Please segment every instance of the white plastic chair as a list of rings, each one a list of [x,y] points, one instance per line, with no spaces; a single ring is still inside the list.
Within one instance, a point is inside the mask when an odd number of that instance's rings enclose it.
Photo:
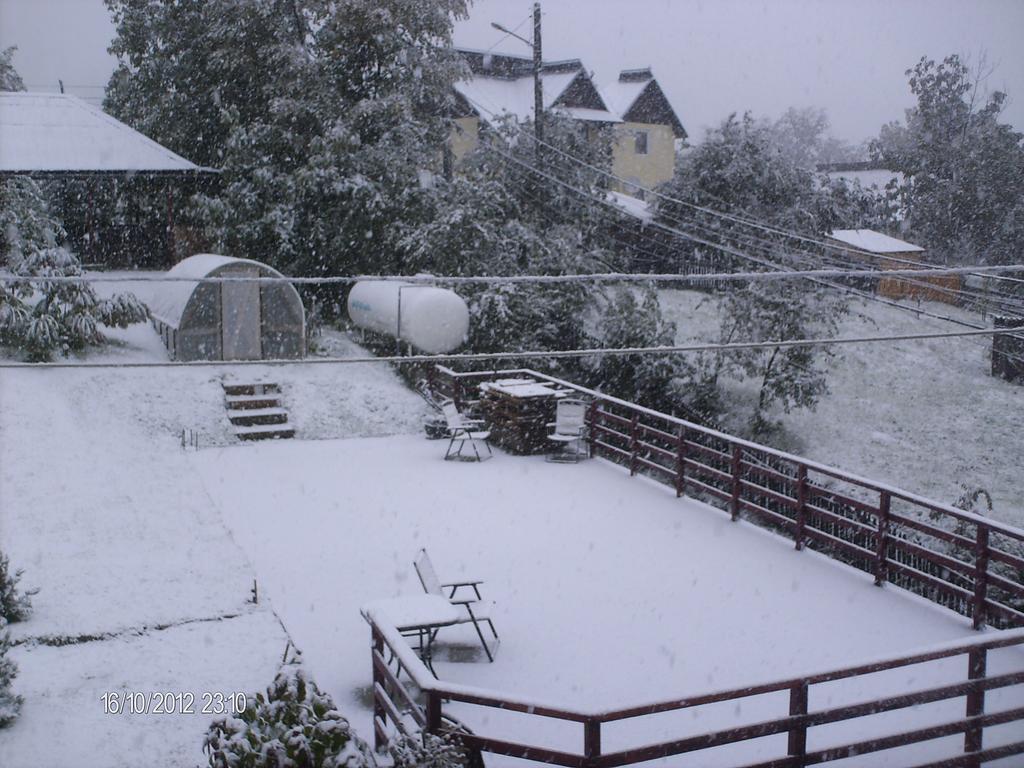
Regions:
[[[576,399],[562,399],[556,403],[556,421],[547,425],[554,429],[548,436],[548,440],[556,444],[556,450],[547,457],[547,461],[564,462],[578,462],[581,457],[586,455],[586,413],[587,405],[584,401]]]
[[[425,548],[421,548],[414,559],[414,567],[426,593],[443,597],[456,606],[461,606],[467,613],[456,623],[461,624],[469,623],[473,624],[485,653],[490,662],[494,661],[493,653],[486,641],[480,626],[481,621],[488,625],[496,643],[499,639],[490,615],[493,604],[481,598],[479,587],[483,582],[478,580],[470,580],[457,582],[441,583],[437,576],[431,560]],[[457,596],[458,589],[472,588],[475,595],[471,598]]]
[[[471,460],[482,461],[493,456],[488,440],[490,435],[490,431],[482,429],[484,425],[482,421],[467,418],[460,413],[454,403],[450,401],[443,404],[441,408],[451,437],[445,456],[445,460]],[[467,441],[474,450],[475,459],[461,454]],[[477,441],[482,441],[487,450],[487,456],[482,456],[477,445]],[[458,443],[458,450],[453,452],[456,443]]]

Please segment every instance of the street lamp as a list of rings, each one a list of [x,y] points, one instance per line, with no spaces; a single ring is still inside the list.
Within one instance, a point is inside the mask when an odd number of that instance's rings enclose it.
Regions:
[[[495,22],[490,23],[492,27],[523,42],[532,48],[533,56],[534,94],[536,154],[540,155],[543,138],[543,92],[541,79],[542,61],[541,28],[541,17],[540,2],[535,2],[533,9],[533,18],[534,26],[532,42],[499,24]]]

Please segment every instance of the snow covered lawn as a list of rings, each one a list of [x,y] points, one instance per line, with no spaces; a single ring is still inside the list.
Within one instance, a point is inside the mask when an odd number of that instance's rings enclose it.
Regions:
[[[599,460],[570,467],[499,454],[484,465],[444,463],[444,444],[417,437],[426,406],[383,365],[250,367],[229,374],[279,382],[300,440],[260,445],[235,445],[228,430],[220,383],[229,368],[0,371],[0,546],[40,591],[32,619],[12,628],[25,706],[21,719],[0,733],[0,766],[193,766],[204,762],[200,742],[211,717],[104,715],[100,696],[107,691],[257,691],[269,684],[291,635],[314,673],[365,738],[370,738],[368,630],[357,609],[368,600],[422,590],[410,565],[418,547],[428,546],[443,579],[480,575],[499,607],[495,620],[503,641],[493,666],[481,661],[471,626],[443,630],[451,654],[437,665],[443,678],[578,708],[608,707],[727,688],[907,652],[933,643],[975,636],[963,619],[894,588],[876,589],[869,578],[694,502]],[[809,456],[948,500],[963,468],[995,494],[998,516],[1013,522],[1019,500],[1023,389],[987,378],[981,349],[941,344],[898,350],[869,362],[849,347],[835,363],[834,392],[801,428]],[[778,696],[623,723],[605,731],[605,750],[779,716],[786,704]],[[464,707],[454,710],[478,731],[570,750],[580,749],[580,730],[550,721]],[[112,332],[116,343],[87,360],[141,362],[167,359],[151,327]],[[922,685],[915,668],[869,680],[870,690],[841,684],[823,688],[811,709]],[[919,707],[899,714],[905,727],[951,719],[963,710],[955,707]],[[320,341],[329,355],[363,354],[349,339],[330,332]],[[177,439],[182,427],[200,431],[202,451],[183,453]],[[962,663],[932,669],[934,685],[963,678]],[[989,694],[990,706],[1020,705],[1020,694],[1009,690]],[[779,742],[775,737],[738,748],[744,761]],[[813,737],[837,743],[855,736],[837,726]],[[1004,669],[1009,652],[990,656],[990,674]],[[920,748],[905,763],[924,762],[937,746]],[[260,582],[260,605],[248,603],[253,578]],[[703,758],[671,764],[714,765]],[[701,332],[680,322],[680,335]],[[737,751],[715,759],[739,762]]]
[[[9,628],[18,645],[10,654],[20,668],[14,689],[26,698],[20,719],[0,733],[0,765],[4,768],[103,768],[154,765],[182,768],[205,764],[201,741],[214,715],[201,713],[203,692],[263,691],[277,671],[289,639],[268,601],[249,603],[255,570],[223,524],[218,509],[178,443],[181,428],[197,429],[203,446],[231,442],[219,369],[72,369],[0,371],[0,547],[25,574],[22,587],[39,587],[32,618]],[[327,366],[246,369],[243,375],[279,381],[300,436],[380,434],[421,428],[424,403],[383,366],[355,366],[344,376]],[[107,692],[188,693],[195,697],[195,715],[104,715],[102,697]],[[142,325],[111,333],[117,342],[88,356],[89,361],[145,362],[167,359],[153,329]],[[364,353],[344,338],[337,338],[334,351]]]
[[[987,489],[995,502],[992,517],[1020,527],[1024,525],[1024,483],[1019,463],[1024,454],[1024,387],[990,376],[989,338],[954,338],[836,347],[834,356],[828,363],[830,393],[822,397],[815,411],[797,410],[780,417],[797,443],[786,450],[947,503],[955,502],[962,492],[961,483]],[[840,323],[838,336],[866,336],[957,331],[961,326],[862,299],[851,299],[849,314]],[[677,322],[679,343],[717,341],[717,297],[700,292],[664,290],[659,295],[665,316]],[[924,301],[922,309],[982,324],[981,317],[947,305]]]
[[[202,713],[203,706],[218,703],[204,698],[203,693],[252,693],[265,689],[277,672],[288,639],[270,609],[254,609],[232,619],[186,623],[160,631],[128,632],[112,639],[58,647],[38,645],[21,646],[12,654],[20,669],[15,688],[26,699],[21,715],[13,726],[0,732],[0,764],[8,768],[65,768],[70,765],[100,768],[137,768],[144,765],[189,767],[207,764],[201,748],[206,729],[216,715]],[[103,694],[123,695],[130,692],[144,693],[149,714],[104,713]],[[153,714],[154,694],[192,694],[194,714]]]
[[[367,693],[370,677],[368,630],[359,613],[359,605],[377,598],[422,592],[411,563],[418,548],[427,546],[442,579],[486,578],[486,596],[498,602],[495,624],[503,640],[494,665],[459,647],[450,661],[436,663],[441,678],[579,708],[612,707],[757,683],[907,652],[945,640],[975,637],[966,620],[895,588],[877,589],[868,577],[808,551],[795,552],[790,542],[692,501],[676,499],[672,491],[598,459],[575,466],[547,464],[542,458],[499,455],[482,465],[443,462],[445,444],[412,437],[385,438],[273,444],[198,452],[190,458],[260,576],[261,584],[319,680],[367,737],[371,732]],[[768,698],[617,725],[605,737],[605,750],[785,715],[783,698]],[[571,750],[581,748],[579,726],[463,706],[452,708],[478,732]],[[826,686],[828,700],[836,705],[920,685],[921,669],[912,668],[863,683]],[[960,712],[962,701],[949,707],[923,706],[896,715],[898,725],[930,724]],[[471,625],[442,630],[440,640],[472,649],[475,639]],[[932,672],[936,685],[963,677],[958,661]],[[865,734],[836,728],[823,731],[834,742]],[[1007,659],[993,653],[990,672]],[[927,746],[914,753],[919,761],[931,753]],[[703,758],[676,764],[709,765]],[[1009,694],[1019,707],[1024,692]]]

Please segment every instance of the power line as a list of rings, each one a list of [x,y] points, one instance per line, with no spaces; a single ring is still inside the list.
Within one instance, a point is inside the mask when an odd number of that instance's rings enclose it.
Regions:
[[[604,169],[595,166],[549,143],[538,139],[517,126],[518,133],[539,142],[544,146],[558,154],[578,164],[624,185],[628,184],[637,187],[645,192],[666,200],[713,216],[791,239],[807,242],[844,253],[855,253],[874,259],[879,258],[879,254],[844,244],[840,245],[820,238],[814,238],[794,232],[769,225],[750,218],[745,218],[674,198],[658,190],[638,186]],[[902,258],[883,257],[889,260],[899,263],[911,264],[923,267],[930,273],[934,273],[934,265]],[[955,290],[928,284],[930,288],[955,294],[961,293]],[[477,101],[473,101],[474,105],[493,115],[497,114]],[[1024,280],[1006,277],[1001,279],[1024,283]],[[976,275],[976,270],[965,274]],[[889,270],[878,270],[883,273]]]
[[[0,363],[0,369],[66,368],[70,369],[121,368],[267,366],[382,363],[404,364],[450,362],[467,362],[510,359],[575,358],[595,356],[620,356],[640,354],[662,354],[704,352],[729,352],[756,349],[779,349],[875,343],[886,343],[915,340],[1010,334],[1024,330],[1023,325],[1014,328],[988,329],[920,334],[827,338],[689,345],[671,345],[644,347],[602,348],[485,353],[395,356],[380,357],[314,358],[282,360],[159,362],[97,363]]]
[[[142,277],[119,275],[105,277],[101,274],[75,275],[23,275],[0,274],[0,283],[17,283],[22,282],[68,284],[107,283],[243,283],[310,285],[335,284],[348,284],[363,281],[403,282],[429,284],[505,284],[530,283],[621,282],[686,282],[700,280],[746,281],[819,278],[826,277],[875,277],[879,274],[876,270],[813,269],[799,270],[725,272],[706,274],[650,273],[617,272],[551,275],[480,275],[464,276],[442,275],[367,275],[308,277],[271,276],[255,277],[230,276],[192,277],[161,275]],[[1024,272],[1024,265],[999,265],[943,268],[936,273],[942,275],[964,274],[971,270],[981,270],[993,272]],[[918,270],[891,270],[883,274],[896,276],[918,274]]]
[[[668,226],[662,221],[656,219],[649,225],[692,242],[696,242],[724,252],[741,259],[778,269],[779,263],[754,257],[737,249],[696,236],[680,228]],[[836,290],[855,293],[866,299],[890,305],[905,311],[911,311],[918,315],[922,314],[963,326],[974,328],[985,327],[957,319],[902,305],[897,302],[885,299],[863,291],[822,281],[820,277],[806,276],[808,280]],[[605,206],[610,206],[621,212],[618,206],[604,198],[597,198],[594,194],[548,174],[505,152],[492,145],[484,145],[491,151],[506,158],[538,175]],[[884,270],[870,269],[863,276],[878,277],[888,274],[903,274],[921,276],[921,270]],[[780,245],[766,241],[765,247],[776,248]],[[662,216],[682,227],[680,220]],[[581,160],[577,161],[589,168],[594,168]],[[798,270],[789,270],[788,274],[795,275]],[[702,279],[710,279],[714,276],[702,275]],[[929,270],[929,274],[935,274],[935,270]],[[976,272],[974,267],[966,269]],[[574,156],[560,153],[569,158]]]

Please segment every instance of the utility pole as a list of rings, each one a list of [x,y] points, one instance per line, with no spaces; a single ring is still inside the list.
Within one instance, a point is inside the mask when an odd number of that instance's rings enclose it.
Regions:
[[[519,35],[496,22],[492,22],[491,26],[509,36],[514,37],[531,47],[533,55],[534,105],[535,156],[539,166],[542,152],[543,133],[543,89],[541,76],[543,65],[541,31],[541,9],[540,2],[535,2],[533,8],[533,42]]]
[[[543,89],[541,77],[542,65],[541,18],[541,7],[539,2],[535,2],[533,9],[534,32],[533,37],[534,85],[536,154],[539,162],[543,139]]]

